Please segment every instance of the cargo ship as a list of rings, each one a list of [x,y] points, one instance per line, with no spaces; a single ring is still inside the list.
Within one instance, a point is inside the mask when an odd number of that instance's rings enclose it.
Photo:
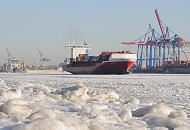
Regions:
[[[88,54],[88,50],[90,49],[86,43],[82,44],[84,45],[66,45],[66,47],[70,47],[71,49],[71,57],[69,60],[65,60],[66,64],[65,63],[62,67],[63,71],[65,71],[69,72],[73,74],[127,74],[129,73],[129,69],[135,64],[136,60],[136,54],[129,51],[118,51],[120,52],[114,51],[106,51],[97,56],[91,56]]]
[[[164,69],[163,68],[164,71],[162,72],[169,74],[190,74],[190,62],[188,61],[168,61],[163,65]]]

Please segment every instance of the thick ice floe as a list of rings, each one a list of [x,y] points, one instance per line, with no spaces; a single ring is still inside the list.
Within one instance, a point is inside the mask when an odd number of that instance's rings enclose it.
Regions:
[[[97,99],[100,101],[111,102],[115,102],[113,101],[119,100],[119,95],[113,91],[108,93],[107,93],[99,95],[98,97],[97,95]]]
[[[88,97],[88,93],[87,95],[88,89],[88,88],[81,83],[77,83],[75,86],[66,88],[62,88],[62,89],[60,92],[59,90],[54,92],[54,94],[57,94],[62,95],[63,98],[70,100],[86,100]]]
[[[42,118],[44,119],[39,118],[41,119],[36,119],[31,121],[31,122],[24,123],[12,126],[6,128],[5,126],[3,129],[4,130],[75,130],[71,128],[68,128],[60,121],[53,118],[44,118],[46,119]]]
[[[132,114],[130,110],[124,110],[122,111],[118,114],[118,115],[121,120],[125,122],[126,121],[132,118]]]
[[[7,101],[11,99],[20,98],[21,96],[21,90],[19,89],[10,89],[8,90],[0,90],[0,101]]]
[[[0,79],[0,85],[5,85],[5,84],[4,80]]]
[[[163,103],[158,103],[151,106],[149,106],[142,108],[140,108],[134,111],[133,112],[133,116],[138,117],[140,117],[150,115],[165,116],[167,116],[171,113],[172,109]]]
[[[172,88],[163,88],[164,84],[159,86],[160,81],[164,81],[162,77],[152,81],[152,75],[148,82],[139,81],[137,76],[131,75],[125,79],[121,76],[85,76],[67,75],[45,74],[41,75],[37,73],[33,74],[22,74],[18,75],[6,74],[0,75],[1,80],[0,81],[0,130],[190,130],[190,122],[188,104],[189,99],[188,95],[190,82],[183,83],[177,82],[167,84]],[[188,101],[181,104],[181,100],[181,99]],[[168,96],[175,95],[172,99]],[[179,107],[175,103],[180,103]],[[159,95],[158,93],[162,93],[164,95]],[[154,101],[154,96],[156,97]]]

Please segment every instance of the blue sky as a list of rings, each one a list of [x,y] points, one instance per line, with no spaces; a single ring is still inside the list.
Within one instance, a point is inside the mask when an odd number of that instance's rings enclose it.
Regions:
[[[169,27],[188,41],[190,41],[190,7],[189,9],[190,1],[188,0],[154,0],[150,1],[146,0],[4,0],[0,0],[0,7],[0,63],[2,64],[5,60],[7,56],[6,53],[6,48],[9,48],[10,52],[16,57],[23,60],[27,63],[39,62],[38,48],[48,57],[52,60],[51,64],[56,64],[63,61],[65,57],[69,56],[69,51],[65,49],[65,43],[72,41],[76,38],[79,38],[85,41],[91,45],[93,49],[92,54],[98,54],[104,50],[121,50],[127,48],[135,50],[135,47],[121,45],[121,41],[125,40],[132,41],[144,34],[148,27],[149,23],[160,32],[154,12],[157,7],[159,11],[161,18]]]

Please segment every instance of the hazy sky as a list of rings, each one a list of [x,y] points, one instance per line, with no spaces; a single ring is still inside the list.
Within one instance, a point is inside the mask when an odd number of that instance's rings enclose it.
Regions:
[[[148,27],[149,23],[157,29],[159,29],[154,12],[156,8],[158,9],[162,20],[173,30],[181,35],[185,39],[190,41],[190,0],[0,0],[0,63],[2,64],[7,57],[6,48],[9,48],[11,54],[18,58],[23,60],[27,63],[39,62],[38,48],[55,64],[62,62],[65,57],[69,56],[69,50],[65,50],[65,43],[72,41],[76,38],[79,38],[85,41],[91,45],[93,49],[92,54],[98,54],[104,50],[121,50],[127,47],[120,42],[124,40],[132,41],[144,34]],[[128,48],[133,49],[130,45]]]

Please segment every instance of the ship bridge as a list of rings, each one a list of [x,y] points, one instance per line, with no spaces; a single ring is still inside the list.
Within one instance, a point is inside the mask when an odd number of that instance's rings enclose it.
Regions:
[[[81,43],[83,42],[78,42],[76,43],[70,44],[66,44],[65,47],[67,48],[71,48],[71,57],[72,59],[76,59],[80,54],[87,54],[88,56],[88,50],[91,49],[86,42]]]

